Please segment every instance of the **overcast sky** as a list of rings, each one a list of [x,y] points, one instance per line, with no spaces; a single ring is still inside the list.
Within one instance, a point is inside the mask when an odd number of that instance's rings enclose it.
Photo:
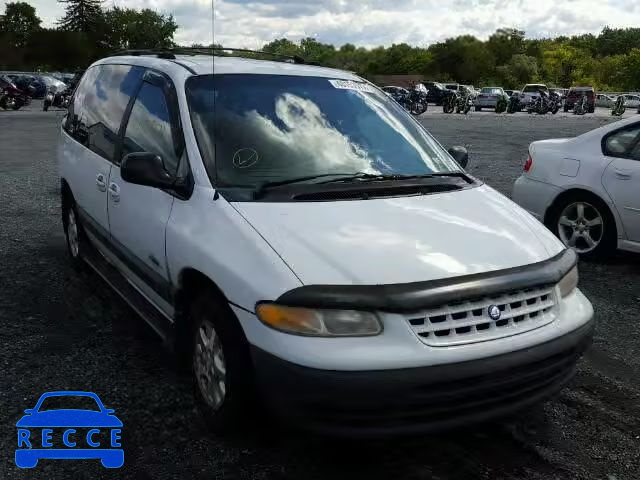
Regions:
[[[367,47],[403,42],[423,46],[460,34],[471,34],[484,39],[500,26],[515,26],[525,31],[528,37],[552,36],[588,32],[597,33],[606,25],[619,27],[640,26],[640,0],[196,0],[105,0],[105,6],[118,5],[140,8],[147,7],[165,13],[172,13],[180,27],[176,35],[176,41],[182,44],[215,42],[234,47],[258,47],[270,40],[284,36],[296,40],[306,36],[312,36],[323,42],[340,45],[348,42]],[[34,6],[46,25],[51,26],[63,13],[63,6],[54,0],[26,0]]]

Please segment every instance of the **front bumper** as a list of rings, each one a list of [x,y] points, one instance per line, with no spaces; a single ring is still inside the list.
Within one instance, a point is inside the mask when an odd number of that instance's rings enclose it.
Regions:
[[[495,108],[497,103],[497,99],[476,99],[474,103],[474,106],[484,108]]]
[[[370,436],[406,434],[425,432],[457,427],[514,413],[557,393],[573,376],[577,360],[591,343],[594,325],[592,320],[576,330],[547,342],[525,349],[483,359],[435,366],[388,370],[366,371],[341,371],[307,368],[288,362],[255,347],[252,352],[259,387],[266,401],[275,412],[296,426],[322,433],[344,436]]]

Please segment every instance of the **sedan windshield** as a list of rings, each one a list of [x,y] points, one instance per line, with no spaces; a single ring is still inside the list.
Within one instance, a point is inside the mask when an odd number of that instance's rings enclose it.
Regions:
[[[298,178],[337,174],[426,175],[432,173],[459,172],[460,168],[446,151],[390,97],[367,83],[314,77],[236,74],[194,76],[187,82],[186,91],[196,138],[210,177],[217,187],[258,187],[271,182],[280,182]]]

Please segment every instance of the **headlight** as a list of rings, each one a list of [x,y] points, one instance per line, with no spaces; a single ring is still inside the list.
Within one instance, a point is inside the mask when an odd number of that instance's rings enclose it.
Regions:
[[[559,292],[560,290],[561,297],[565,297],[574,291],[577,286],[578,282],[578,271],[577,266],[574,266],[560,281],[558,284]]]
[[[257,304],[256,311],[259,319],[268,326],[284,332],[303,335],[330,337],[335,336],[366,336],[377,335],[382,332],[382,325],[375,314],[369,312],[349,310],[315,309],[288,307],[270,303]]]

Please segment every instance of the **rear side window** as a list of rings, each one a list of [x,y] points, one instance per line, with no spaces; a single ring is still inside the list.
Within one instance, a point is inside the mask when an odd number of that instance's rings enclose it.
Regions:
[[[603,144],[603,150],[605,155],[616,157],[626,158],[634,160],[640,160],[640,124],[636,124],[628,128],[614,132],[605,137]]]
[[[133,105],[125,133],[122,152],[123,156],[129,153],[138,152],[150,152],[160,155],[163,160],[165,169],[175,175],[180,160],[176,154],[173,138],[170,111],[166,97],[162,89],[157,86],[144,82]]]
[[[97,154],[110,161],[114,161],[114,156],[120,127],[123,116],[131,97],[135,92],[141,80],[144,69],[138,67],[126,65],[100,65],[87,70],[76,92],[72,108],[69,132],[74,138]]]

